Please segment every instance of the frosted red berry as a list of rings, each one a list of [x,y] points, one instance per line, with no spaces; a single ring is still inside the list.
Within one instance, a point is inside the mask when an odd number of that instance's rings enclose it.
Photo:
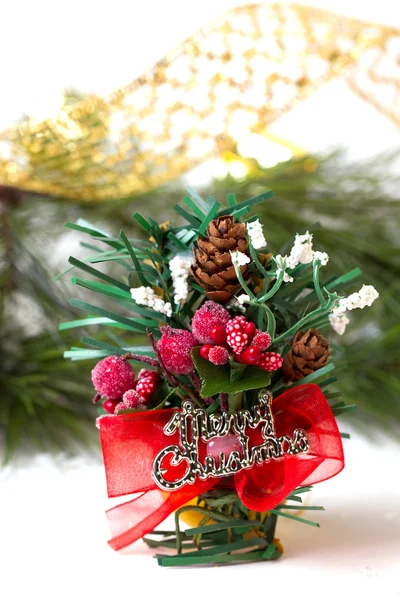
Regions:
[[[125,392],[122,399],[125,404],[130,405],[130,407],[135,407],[140,404],[144,403],[144,398],[137,392],[138,391],[133,389],[126,392]]]
[[[136,409],[145,405],[146,401],[136,390],[132,389],[124,393],[122,400],[116,407],[115,412],[117,414],[122,410]]]
[[[102,406],[103,408],[107,413],[114,414],[116,408],[119,402],[119,400],[107,400],[103,402]]]
[[[213,345],[209,344],[204,344],[200,349],[200,354],[203,359],[208,360],[208,356],[211,349],[212,347],[213,349]]]
[[[151,398],[156,389],[156,383],[152,377],[144,377],[137,381],[136,388],[136,393],[146,400],[152,399]]]
[[[246,326],[247,322],[246,318],[243,315],[239,315],[231,319],[230,323],[234,324],[238,324],[243,328]]]
[[[229,353],[225,347],[219,346],[215,346],[210,349],[208,356],[208,360],[212,363],[216,365],[223,365],[227,363],[229,359]]]
[[[118,356],[109,356],[100,361],[91,372],[92,380],[95,390],[102,396],[106,397],[110,400],[121,398],[124,392],[134,387],[135,374],[133,369],[129,362],[122,357]]]
[[[261,358],[261,350],[257,347],[252,345],[248,347],[242,352],[240,357],[243,364],[251,365],[255,365],[258,364],[258,363]]]
[[[249,342],[253,342],[252,341],[257,331],[256,325],[252,322],[247,322],[243,329],[244,332],[248,337]]]
[[[210,331],[210,337],[213,342],[220,345],[225,343],[226,341],[226,326],[216,325]]]
[[[214,327],[219,326],[224,328],[228,322],[230,318],[228,311],[222,306],[212,301],[206,301],[195,313],[192,320],[192,332],[195,337],[200,343],[205,344],[214,342],[210,336],[210,332]]]
[[[160,380],[160,374],[156,371],[148,369],[141,369],[138,374],[138,380],[139,380],[145,377],[151,377],[157,384]]]
[[[252,343],[256,346],[260,348],[261,350],[265,350],[271,345],[272,339],[269,333],[259,331],[255,336]]]
[[[227,337],[227,341],[228,343],[235,353],[241,353],[243,349],[247,346],[248,340],[247,335],[239,331],[235,331],[228,334]]]
[[[243,330],[247,323],[246,319],[242,316],[238,316],[233,319],[229,321],[226,327],[227,337],[227,342],[236,354],[241,353],[248,344],[248,336]]]
[[[168,326],[161,327],[162,336],[157,346],[166,368],[172,373],[186,375],[190,373],[194,370],[194,366],[191,356],[191,352],[194,347],[198,346],[198,342],[191,332],[181,329],[175,329]]]
[[[282,366],[283,362],[282,357],[278,353],[272,352],[266,352],[261,355],[261,358],[257,366],[267,371],[274,371],[278,369]]]

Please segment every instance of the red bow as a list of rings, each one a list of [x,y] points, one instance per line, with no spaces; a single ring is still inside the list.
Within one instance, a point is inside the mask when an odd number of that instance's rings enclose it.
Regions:
[[[141,493],[138,497],[109,510],[107,514],[110,520],[112,538],[109,542],[113,549],[118,550],[126,547],[150,532],[169,515],[184,504],[218,484],[219,480],[212,477],[204,481],[197,479],[194,484],[186,484],[181,489],[170,492],[159,489],[152,477],[154,459],[160,451],[168,445],[180,443],[178,431],[168,438],[162,430],[172,416],[175,409],[162,409],[102,418],[100,422],[101,441],[107,480],[108,497],[114,497],[135,493]],[[345,465],[340,434],[335,419],[327,401],[319,387],[313,383],[299,386],[285,392],[271,402],[277,436],[292,435],[295,428],[301,428],[306,432],[310,447],[307,454],[287,455],[278,460],[272,460],[235,473],[233,483],[240,499],[248,509],[258,511],[268,511],[280,504],[295,488],[301,485],[311,485],[330,478],[340,472]]]

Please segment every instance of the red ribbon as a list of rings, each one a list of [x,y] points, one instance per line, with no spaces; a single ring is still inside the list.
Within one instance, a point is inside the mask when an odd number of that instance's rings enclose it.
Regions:
[[[162,409],[102,418],[100,422],[101,441],[107,480],[108,497],[114,497],[136,493],[141,495],[108,511],[112,536],[109,543],[113,549],[118,550],[126,547],[150,532],[170,514],[192,499],[221,483],[221,479],[211,477],[204,481],[196,480],[194,484],[186,484],[181,489],[170,492],[159,489],[152,477],[154,459],[161,450],[171,444],[179,444],[179,432],[167,437],[162,430],[176,409]],[[305,384],[286,391],[272,401],[272,412],[274,417],[276,437],[287,435],[292,436],[295,429],[300,428],[306,431],[310,447],[308,454],[286,455],[278,460],[271,460],[236,473],[232,478],[232,483],[244,505],[251,510],[267,512],[279,504],[299,485],[311,485],[330,478],[340,472],[345,466],[341,439],[335,419],[327,401],[319,387],[314,384]]]

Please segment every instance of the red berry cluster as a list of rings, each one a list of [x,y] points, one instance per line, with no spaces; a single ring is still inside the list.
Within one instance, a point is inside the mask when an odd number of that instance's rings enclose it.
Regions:
[[[105,358],[96,365],[92,371],[92,380],[95,388],[98,395],[96,399],[105,396],[106,398],[102,405],[104,410],[112,415],[120,410],[131,408],[136,408],[142,405],[149,403],[160,379],[159,373],[148,369],[143,369],[139,372],[137,381],[135,383],[135,374],[131,364],[123,357],[111,356]]]
[[[274,352],[265,352],[271,343],[271,336],[266,332],[259,331],[254,323],[246,320],[242,315],[231,319],[225,324],[214,325],[208,332],[208,337],[213,343],[206,344],[201,347],[200,353],[203,358],[216,365],[223,365],[227,363],[232,352],[237,362],[249,365],[255,365],[267,371],[274,371],[278,369],[282,366],[283,361],[280,355]]]
[[[116,414],[122,410],[143,408],[150,402],[158,384],[160,379],[159,372],[143,369],[138,373],[138,379],[134,386],[134,388],[127,391],[123,394],[122,401],[117,404],[114,411]]]
[[[160,380],[160,376],[158,372],[142,368],[138,375],[138,379],[135,383],[132,389],[128,390],[123,394],[122,401],[117,404],[114,411],[116,413],[120,412],[121,410],[134,409],[145,407],[150,402]]]

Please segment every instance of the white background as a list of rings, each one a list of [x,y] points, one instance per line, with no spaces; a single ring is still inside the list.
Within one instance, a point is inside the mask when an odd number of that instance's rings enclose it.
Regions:
[[[21,457],[17,464],[0,472],[0,597],[6,600],[82,598],[233,598],[332,598],[400,598],[400,530],[399,447],[392,443],[374,439],[369,441],[355,434],[350,442],[345,441],[347,467],[338,477],[315,488],[311,503],[325,505],[326,513],[306,513],[321,524],[320,530],[280,519],[278,534],[285,547],[284,557],[278,562],[230,567],[167,569],[159,567],[141,542],[135,546],[133,555],[121,556],[109,549],[106,543],[108,534],[104,513],[107,503],[104,476],[99,456],[83,455],[80,459],[52,458],[45,456]],[[0,9],[1,32],[0,37],[0,129],[24,113],[48,117],[57,109],[62,88],[72,86],[84,92],[106,93],[128,82],[188,35],[225,9],[241,3],[232,0],[204,1],[115,1],[111,3],[73,0],[66,2],[3,0]],[[324,149],[328,145],[345,144],[352,156],[361,157],[400,143],[399,130],[389,121],[349,92],[342,80],[331,83],[274,125],[275,131],[310,150]],[[393,0],[348,2],[314,1],[313,5],[400,27],[399,4]]]
[[[319,529],[280,518],[277,533],[284,546],[284,555],[277,561],[236,566],[168,568],[160,567],[142,542],[138,542],[129,555],[117,554],[105,544],[109,536],[104,510],[108,506],[103,469],[99,457],[87,456],[66,460],[62,456],[55,460],[42,455],[32,459],[20,459],[20,465],[0,471],[0,595],[5,600],[20,600],[30,598],[45,600],[82,599],[125,599],[162,598],[214,599],[281,598],[305,598],[309,600],[375,598],[386,600],[400,597],[400,493],[398,476],[399,452],[398,445],[377,438],[374,444],[354,434],[352,440],[344,440],[347,467],[337,477],[316,486],[307,500],[307,504],[324,505],[325,512],[307,512],[305,516],[320,523]]]

